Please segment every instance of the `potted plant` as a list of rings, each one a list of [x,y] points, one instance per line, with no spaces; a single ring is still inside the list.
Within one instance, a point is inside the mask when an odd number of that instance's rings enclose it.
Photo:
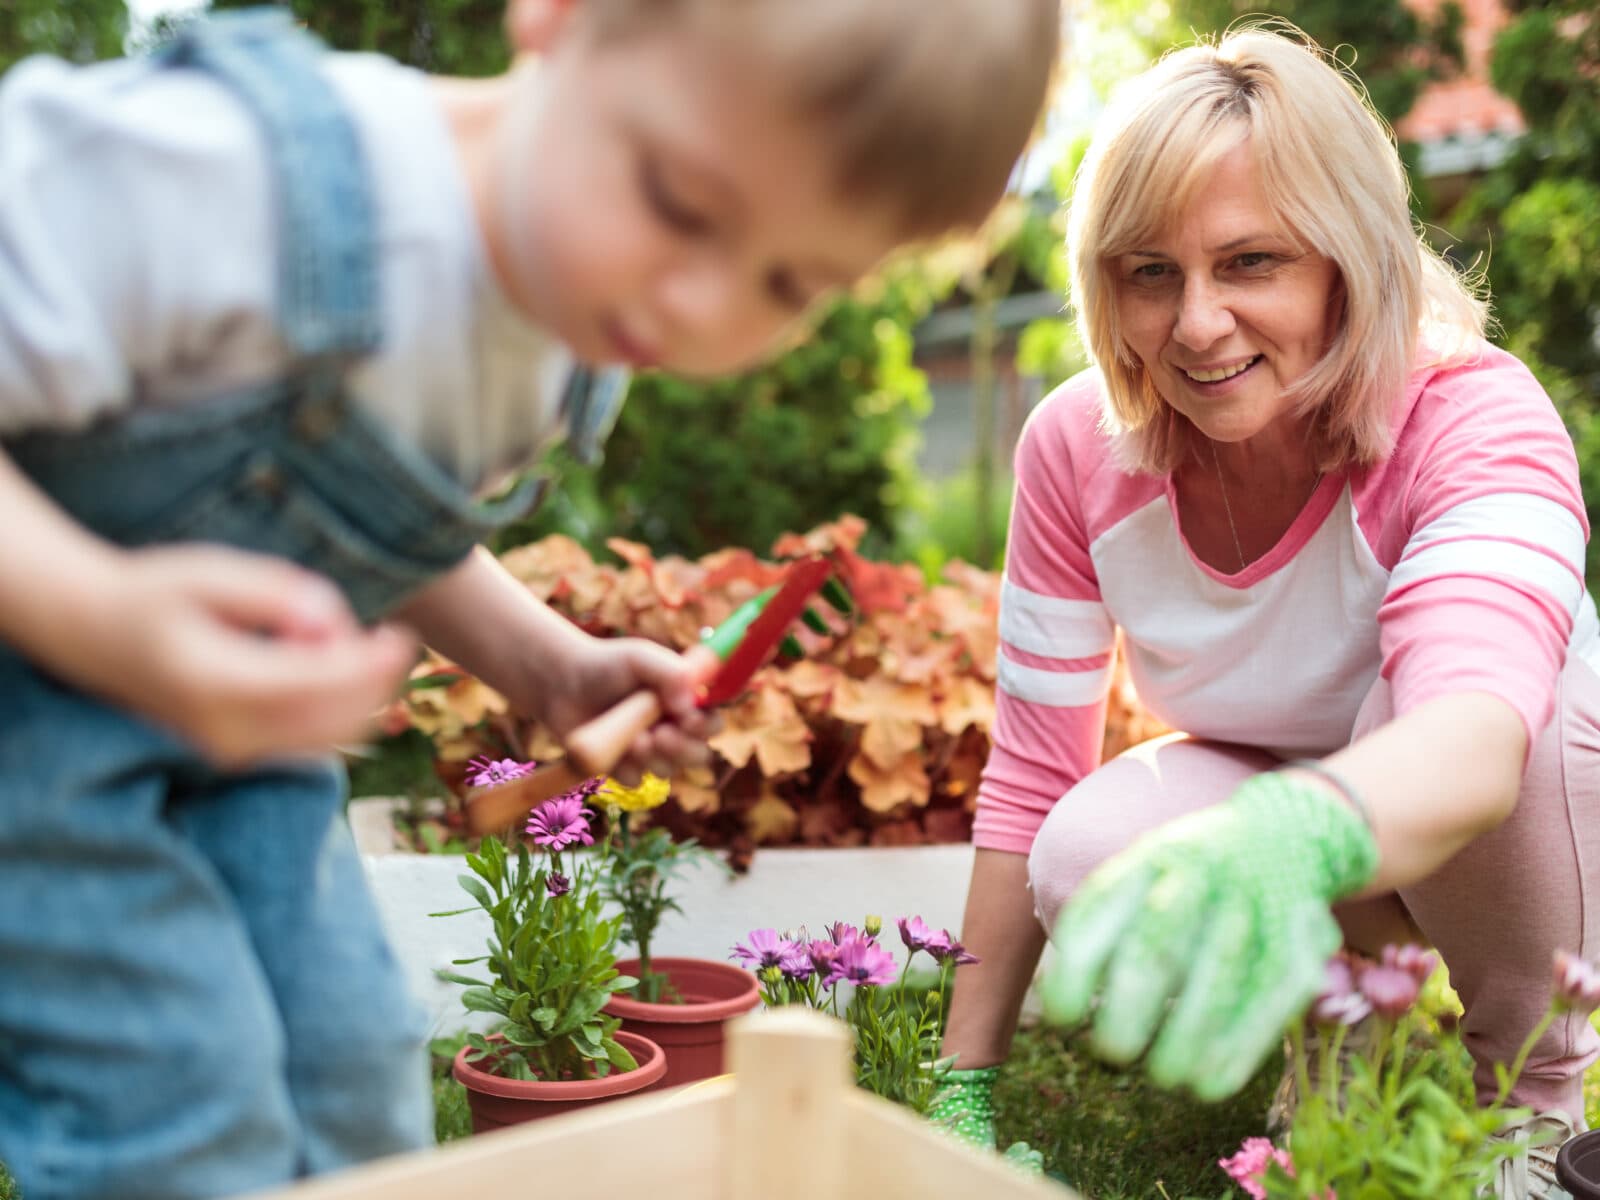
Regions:
[[[727,869],[717,857],[702,850],[693,839],[677,841],[665,827],[636,828],[637,815],[660,806],[669,797],[669,782],[647,773],[638,788],[628,788],[608,779],[595,795],[595,800],[606,805],[609,821],[600,876],[600,893],[623,914],[622,940],[638,949],[637,958],[619,960],[618,969],[639,982],[629,994],[615,994],[606,1002],[605,1011],[621,1020],[623,1030],[648,1037],[667,1050],[667,1073],[655,1087],[669,1088],[722,1073],[726,1022],[760,1004],[760,986],[754,975],[727,963],[695,957],[657,957],[651,949],[660,921],[667,912],[682,910],[667,890],[675,873],[695,859]]]
[[[513,854],[499,838],[484,838],[478,853],[466,855],[474,875],[460,875],[460,883],[493,922],[486,955],[454,961],[457,966],[485,964],[486,979],[446,972],[445,977],[466,987],[461,1000],[469,1011],[494,1014],[500,1019],[493,1034],[471,1033],[453,1062],[453,1075],[466,1088],[475,1133],[549,1115],[644,1089],[659,1081],[666,1072],[666,1053],[647,1038],[619,1030],[620,1020],[602,1010],[612,994],[635,987],[635,980],[618,972],[615,951],[623,918],[604,916],[604,901],[595,885],[593,863],[578,861],[564,874],[561,853],[574,845],[592,845],[584,787],[536,807],[525,831],[549,861],[535,864],[526,844],[518,839]]]

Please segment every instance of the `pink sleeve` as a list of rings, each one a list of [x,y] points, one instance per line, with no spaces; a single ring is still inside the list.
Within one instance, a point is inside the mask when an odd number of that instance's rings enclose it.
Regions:
[[[1047,813],[1061,795],[1099,763],[1115,629],[1103,606],[1088,549],[1068,426],[1084,410],[1071,393],[1082,385],[1069,383],[1036,411],[1023,434],[1016,457],[1016,483],[1000,609],[1000,642],[993,744],[979,792],[972,840],[978,847],[1027,853]]]
[[[1553,405],[1527,369],[1511,355],[1487,347],[1479,361],[1430,378],[1414,407],[1395,452],[1402,468],[1392,474],[1404,538],[1379,614],[1383,673],[1392,685],[1397,713],[1439,696],[1478,690],[1501,697],[1523,717],[1531,743],[1551,717],[1556,686],[1576,616],[1588,601],[1584,585],[1584,553],[1588,530],[1572,443]]]

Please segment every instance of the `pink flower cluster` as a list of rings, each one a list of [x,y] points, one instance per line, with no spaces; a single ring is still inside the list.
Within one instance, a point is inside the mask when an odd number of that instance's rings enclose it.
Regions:
[[[841,921],[826,927],[827,939],[810,939],[803,930],[785,937],[772,928],[752,930],[745,943],[735,945],[731,956],[761,975],[803,983],[815,976],[823,988],[842,982],[870,987],[894,982],[899,969],[893,956],[880,945],[875,936],[877,926],[869,921],[868,933]],[[946,930],[934,932],[918,917],[898,919],[901,938],[912,955],[923,950],[942,966],[947,963],[958,966],[979,961]]]
[[[1269,1139],[1262,1137],[1246,1138],[1240,1148],[1233,1156],[1219,1161],[1219,1165],[1244,1192],[1255,1200],[1265,1200],[1266,1194],[1264,1180],[1270,1164],[1276,1161],[1291,1177],[1295,1176],[1294,1166],[1288,1152],[1274,1146]],[[1338,1200],[1335,1191],[1330,1186],[1317,1200]]]
[[[1414,944],[1386,946],[1377,962],[1358,959],[1342,951],[1327,961],[1323,988],[1311,1007],[1310,1016],[1313,1023],[1326,1027],[1354,1025],[1373,1012],[1395,1021],[1413,1006],[1424,983],[1437,967],[1440,960],[1436,953]]]

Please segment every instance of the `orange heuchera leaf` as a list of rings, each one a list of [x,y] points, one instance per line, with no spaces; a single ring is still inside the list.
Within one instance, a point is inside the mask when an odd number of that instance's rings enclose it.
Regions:
[[[940,725],[947,733],[958,734],[971,725],[987,733],[991,727],[995,713],[995,700],[993,687],[970,676],[957,676],[948,681],[938,703]]]
[[[536,542],[517,547],[500,556],[500,561],[511,574],[541,598],[548,598],[562,582],[577,576],[595,574],[597,567],[580,543],[562,535],[551,535]]]
[[[902,683],[879,675],[863,679],[843,678],[837,687],[833,706],[835,715],[843,719],[864,724],[878,718],[897,718],[928,725],[934,724],[938,717],[931,690],[924,686]]]
[[[771,553],[775,558],[795,558],[818,554],[829,554],[839,550],[854,552],[867,528],[866,521],[853,514],[844,514],[837,521],[818,526],[804,534],[784,533],[773,545]]]
[[[888,813],[904,802],[920,807],[925,806],[929,800],[930,785],[921,754],[914,752],[905,756],[890,769],[879,768],[866,754],[858,754],[851,761],[847,774],[860,786],[863,805],[876,812]]]
[[[724,729],[708,740],[709,746],[735,767],[744,767],[754,755],[764,775],[771,776],[801,771],[811,764],[810,740],[813,736],[790,696],[776,688],[762,687],[723,711]]]
[[[671,777],[671,795],[685,812],[711,814],[720,810],[720,797],[715,787],[715,772],[707,765],[690,765],[682,768]]]
[[[877,768],[890,771],[907,756],[919,752],[923,744],[923,727],[917,722],[895,717],[880,717],[867,723],[861,736],[860,750]]]
[[[783,671],[777,681],[793,696],[806,699],[826,696],[835,688],[840,677],[839,669],[812,659],[804,659]]]
[[[708,592],[723,588],[734,582],[744,582],[754,585],[749,589],[751,594],[780,581],[783,574],[782,567],[765,563],[748,550],[741,548],[729,548],[701,557],[699,564],[705,573],[699,587]]]
[[[758,844],[784,843],[792,839],[799,822],[798,815],[793,807],[779,796],[769,784],[763,786],[762,791],[756,802],[743,814],[744,825],[751,838]]]

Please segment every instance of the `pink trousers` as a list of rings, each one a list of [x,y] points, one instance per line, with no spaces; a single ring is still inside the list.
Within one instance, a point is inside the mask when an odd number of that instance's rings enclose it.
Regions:
[[[1516,809],[1502,825],[1471,843],[1428,878],[1391,894],[1335,907],[1350,946],[1368,952],[1419,934],[1442,955],[1466,1012],[1460,1030],[1477,1066],[1476,1078],[1481,1099],[1495,1094],[1494,1062],[1510,1063],[1521,1043],[1544,1013],[1552,993],[1552,952],[1561,947],[1591,958],[1600,953],[1600,676],[1576,661],[1562,675],[1554,715],[1531,752]],[[1061,908],[1092,868],[1140,835],[1185,813],[1219,802],[1247,777],[1277,764],[1271,756],[1252,748],[1203,742],[1177,734],[1136,746],[1093,772],[1067,793],[1046,820],[1030,853],[1029,872],[1040,919],[1050,931]],[[1583,1127],[1582,1073],[1600,1054],[1600,1039],[1585,1018],[1558,1019],[1533,1049],[1511,1098],[1538,1111],[1562,1109]],[[1380,679],[1364,701],[1353,733],[1357,738],[1393,716],[1388,685]]]

